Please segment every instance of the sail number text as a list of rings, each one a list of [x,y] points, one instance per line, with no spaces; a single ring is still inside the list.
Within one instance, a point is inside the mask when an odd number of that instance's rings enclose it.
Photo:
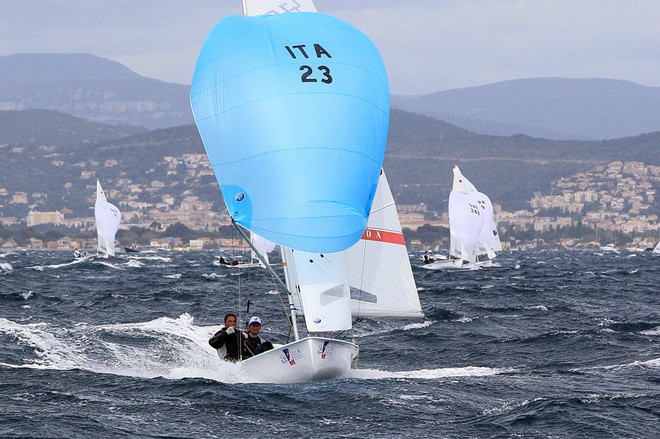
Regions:
[[[317,43],[312,44],[314,45],[297,44],[299,45],[284,46],[288,53],[292,59],[309,59],[313,57],[320,59],[324,57],[332,58],[329,52]],[[327,84],[333,83],[333,78],[329,67],[323,65],[317,66],[316,68],[304,64],[300,66],[301,76],[301,82],[321,82]]]

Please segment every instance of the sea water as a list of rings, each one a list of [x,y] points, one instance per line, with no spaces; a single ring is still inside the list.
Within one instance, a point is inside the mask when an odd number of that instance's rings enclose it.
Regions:
[[[106,261],[74,261],[68,252],[17,252],[0,255],[0,437],[96,438],[171,437],[183,438],[242,437],[332,438],[461,437],[541,437],[656,438],[660,433],[660,255],[554,251],[503,252],[494,267],[470,271],[430,271],[413,267],[425,318],[417,321],[362,320],[348,336],[361,346],[357,367],[341,380],[286,385],[263,383],[240,373],[236,365],[221,361],[207,343],[227,312],[236,312],[242,322],[253,314],[262,317],[264,338],[281,344],[291,337],[284,314],[286,298],[266,270],[240,270],[212,265],[216,252],[137,253]]]

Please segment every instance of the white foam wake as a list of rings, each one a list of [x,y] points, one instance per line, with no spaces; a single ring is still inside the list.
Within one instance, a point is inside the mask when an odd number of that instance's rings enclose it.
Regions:
[[[104,325],[92,325],[82,323],[66,328],[47,323],[17,323],[0,317],[0,332],[13,336],[16,343],[33,349],[34,356],[17,364],[0,358],[0,365],[5,367],[62,370],[80,369],[98,373],[145,378],[163,377],[169,379],[204,378],[229,383],[256,382],[240,373],[238,364],[221,361],[214,350],[208,344],[208,338],[219,328],[194,326],[191,315],[184,314],[176,319],[164,317],[147,322]]]
[[[257,382],[261,380],[242,374],[238,364],[221,361],[214,350],[208,344],[208,338],[219,328],[214,326],[197,326],[193,324],[194,318],[188,314],[184,314],[175,319],[164,317],[145,322],[95,325],[80,322],[72,327],[63,327],[48,323],[18,323],[0,317],[0,333],[11,335],[17,344],[29,347],[34,355],[17,363],[0,358],[0,366],[16,368],[28,368],[58,370],[80,369],[98,373],[145,378],[163,377],[168,379],[203,378],[228,383],[246,383]],[[372,369],[356,369],[349,372],[346,378],[359,379],[438,379],[452,377],[478,377],[494,375],[507,372],[503,369],[466,366],[468,367],[426,369],[407,371],[384,371]]]
[[[358,379],[400,379],[404,378],[409,379],[437,379],[457,377],[480,377],[496,375],[509,372],[509,370],[504,369],[470,366],[465,367],[426,369],[407,371],[384,371],[372,369],[355,369],[350,371],[348,377]]]

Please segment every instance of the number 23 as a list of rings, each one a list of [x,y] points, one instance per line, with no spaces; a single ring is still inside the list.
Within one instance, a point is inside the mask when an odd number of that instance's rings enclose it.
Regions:
[[[306,65],[302,65],[299,70],[303,72],[301,76],[301,82],[318,82],[317,78],[311,77],[313,71],[312,67]],[[319,66],[318,69],[323,75],[321,82],[328,84],[332,83],[333,79],[330,73],[330,69],[325,66]]]

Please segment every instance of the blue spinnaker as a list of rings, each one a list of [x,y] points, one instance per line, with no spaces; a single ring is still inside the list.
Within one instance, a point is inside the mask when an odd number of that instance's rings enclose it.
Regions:
[[[386,72],[378,51],[367,37],[354,27],[338,19],[319,13],[297,13],[254,17],[230,16],[220,22],[207,37],[198,59],[191,87],[191,103],[195,119],[230,215],[240,225],[271,241],[291,248],[313,252],[332,252],[346,249],[359,240],[365,228],[383,161],[389,121],[389,90]]]

